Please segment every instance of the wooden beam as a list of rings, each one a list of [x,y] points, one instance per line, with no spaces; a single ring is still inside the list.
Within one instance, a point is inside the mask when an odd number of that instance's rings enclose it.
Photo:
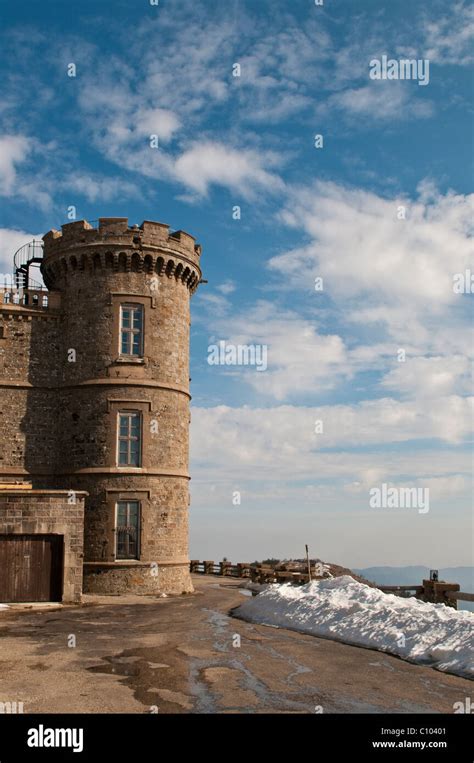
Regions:
[[[446,593],[447,598],[455,600],[474,601],[474,593],[470,593],[457,591],[451,591]]]

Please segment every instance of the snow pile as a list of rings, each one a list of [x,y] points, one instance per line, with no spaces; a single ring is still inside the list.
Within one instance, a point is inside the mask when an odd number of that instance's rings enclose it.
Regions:
[[[351,644],[394,654],[408,661],[432,666],[438,669],[474,678],[474,615],[465,611],[457,611],[442,604],[432,604],[388,594],[360,583],[348,575],[312,582],[299,587],[288,584],[268,586],[266,590],[234,610],[233,614],[247,621],[287,628],[308,634],[335,639]]]
[[[329,564],[325,563],[318,562],[316,565],[317,574],[320,575],[324,575],[324,577],[327,577],[332,578],[333,576],[331,572],[331,568]]]

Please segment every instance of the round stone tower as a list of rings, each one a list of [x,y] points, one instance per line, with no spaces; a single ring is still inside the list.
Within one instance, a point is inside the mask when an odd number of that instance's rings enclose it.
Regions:
[[[127,218],[100,218],[97,228],[82,220],[62,226],[62,232],[53,230],[44,235],[44,256],[41,269],[47,288],[61,293],[61,329],[59,333],[58,433],[55,478],[60,487],[87,491],[85,519],[84,591],[102,593],[179,593],[192,590],[188,554],[189,358],[190,298],[202,278],[199,263],[201,250],[192,236],[181,231],[171,233],[165,224],[145,221],[141,226],[129,227]]]

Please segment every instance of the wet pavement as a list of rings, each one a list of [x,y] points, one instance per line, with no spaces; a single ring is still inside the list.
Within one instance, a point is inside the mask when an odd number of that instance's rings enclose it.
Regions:
[[[236,587],[236,581],[209,576],[194,576],[195,594],[165,598],[128,596],[124,597],[86,596],[84,606],[53,609],[0,610],[0,702],[23,702],[25,713],[103,712],[216,713],[316,713],[453,712],[453,704],[473,695],[473,682],[422,666],[413,665],[386,654],[286,630],[246,623],[229,615],[243,600],[243,592]]]

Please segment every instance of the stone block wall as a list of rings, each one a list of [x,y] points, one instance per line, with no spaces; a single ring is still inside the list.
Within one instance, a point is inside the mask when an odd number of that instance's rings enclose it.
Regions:
[[[64,552],[63,585],[63,595],[61,600],[65,603],[80,602],[82,590],[83,564],[83,541],[85,492],[75,493],[75,504],[68,503],[71,499],[67,491],[55,491],[0,489],[0,535],[24,534],[28,535],[41,534],[63,536]]]

